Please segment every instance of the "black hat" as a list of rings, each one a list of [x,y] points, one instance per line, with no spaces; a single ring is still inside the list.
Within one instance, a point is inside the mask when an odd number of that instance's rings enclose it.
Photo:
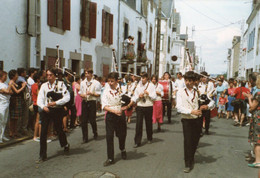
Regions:
[[[209,76],[211,75],[207,75],[209,74],[205,71],[201,72],[201,74],[205,76]]]

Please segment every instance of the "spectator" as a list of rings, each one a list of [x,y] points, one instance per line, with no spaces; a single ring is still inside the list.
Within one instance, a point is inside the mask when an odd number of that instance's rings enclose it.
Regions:
[[[6,126],[9,113],[10,93],[11,94],[12,94],[11,85],[6,85],[5,82],[7,79],[7,73],[4,71],[0,70],[0,143],[3,143],[3,140],[6,141],[10,140],[4,135],[4,134]]]
[[[38,111],[37,100],[38,93],[39,89],[40,79],[40,75],[38,74],[34,74],[33,79],[36,82],[31,86],[32,98],[33,103],[34,117],[35,122],[34,129],[34,136],[33,140],[38,142],[40,141],[39,136],[40,136],[41,126],[39,120],[40,120],[40,116]]]
[[[10,137],[14,138],[18,138],[17,125],[18,120],[21,120],[23,116],[23,102],[24,104],[23,92],[27,84],[26,82],[19,82],[17,85],[16,83],[18,79],[18,75],[16,70],[10,70],[8,74],[10,80],[9,85],[10,85],[13,92],[12,96],[11,94],[9,109],[10,107]]]

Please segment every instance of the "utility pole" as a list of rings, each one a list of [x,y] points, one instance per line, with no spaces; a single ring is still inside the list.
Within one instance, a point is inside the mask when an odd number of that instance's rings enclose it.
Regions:
[[[159,71],[160,57],[160,44],[161,28],[161,0],[159,2],[158,14],[157,19],[157,28],[156,43],[156,47],[155,62],[155,75],[159,76],[157,75],[159,75]]]

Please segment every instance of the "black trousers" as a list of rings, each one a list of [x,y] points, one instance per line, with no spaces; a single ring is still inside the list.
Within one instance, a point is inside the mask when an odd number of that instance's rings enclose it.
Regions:
[[[83,137],[83,141],[88,141],[88,121],[91,124],[93,133],[95,135],[97,135],[97,131],[96,116],[96,101],[82,101],[82,122],[81,124]]]
[[[165,115],[165,107],[167,107],[167,113],[168,121],[171,122],[171,113],[172,115],[171,111],[172,107],[172,102],[168,100],[164,100],[163,103],[163,118]]]
[[[57,108],[53,109],[50,109],[50,111],[51,112],[47,113],[44,111],[42,111],[41,116],[41,126],[40,145],[40,157],[43,158],[47,158],[47,137],[49,122],[52,120],[54,123],[54,127],[57,132],[59,140],[61,147],[63,147],[67,145],[67,138],[65,133],[62,128],[62,121],[64,113],[64,109],[62,108]]]
[[[75,127],[76,113],[76,108],[74,104],[73,105],[69,105],[68,108],[68,112],[70,110],[71,111],[70,124],[70,128],[74,128]],[[69,115],[69,112],[68,113]]]
[[[194,161],[194,156],[199,142],[200,136],[200,129],[201,127],[200,123],[200,119],[182,119],[183,130],[184,140],[184,155],[185,165],[186,167],[190,167],[191,166],[193,161]]]
[[[143,129],[143,119],[145,119],[146,129],[147,137],[148,141],[151,141],[152,139],[153,130],[152,129],[152,121],[153,107],[143,107],[137,106],[136,111],[137,116],[136,125],[135,141],[135,145],[136,144],[140,145],[141,144]]]
[[[107,150],[107,155],[108,159],[114,160],[114,132],[116,135],[117,138],[118,136],[119,144],[119,148],[121,151],[125,149],[125,144],[127,131],[126,126],[126,118],[124,113],[123,111],[121,116],[118,116],[112,113],[108,112],[107,111],[105,123],[106,123],[106,132]]]
[[[201,120],[200,118],[201,122],[201,128],[202,130],[203,122],[203,118],[205,118],[205,131],[208,132],[209,131],[210,121],[210,110],[203,110],[202,113]]]

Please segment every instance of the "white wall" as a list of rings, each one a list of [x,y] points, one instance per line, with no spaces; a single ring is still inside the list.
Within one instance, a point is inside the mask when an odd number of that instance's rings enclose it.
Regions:
[[[70,52],[77,52],[82,54],[82,60],[83,58],[83,54],[92,55],[93,67],[94,73],[98,75],[102,75],[101,66],[102,64],[98,62],[97,56],[97,49],[101,49],[95,47],[114,48],[117,50],[117,22],[118,10],[117,8],[118,0],[105,0],[107,1],[99,0],[92,0],[92,2],[96,2],[97,6],[96,39],[90,39],[90,42],[82,41],[80,35],[80,17],[81,7],[80,0],[71,0],[71,30],[64,33],[64,36],[50,31],[50,27],[47,24],[47,1],[41,1],[41,27],[42,32],[41,41],[41,48],[42,52],[41,60],[46,53],[46,48],[56,48],[56,44],[60,44],[60,50],[64,50],[64,57],[66,60],[65,66],[68,66],[68,60],[70,57]],[[110,8],[110,14],[113,14],[113,44],[110,46],[104,46],[101,40],[102,34],[101,36],[102,24],[102,9],[106,6]],[[112,53],[111,56],[107,56],[108,60],[112,58]]]
[[[28,53],[27,44],[28,38],[27,34],[21,34],[21,35],[16,32],[16,28],[19,33],[26,33],[27,23],[27,0],[10,0],[6,1],[1,1],[0,12],[0,22],[1,20],[0,27],[1,31],[0,40],[0,61],[4,61],[4,70],[8,72],[8,71],[12,69],[16,69],[19,67],[27,67],[28,62],[27,59],[27,51]]]

